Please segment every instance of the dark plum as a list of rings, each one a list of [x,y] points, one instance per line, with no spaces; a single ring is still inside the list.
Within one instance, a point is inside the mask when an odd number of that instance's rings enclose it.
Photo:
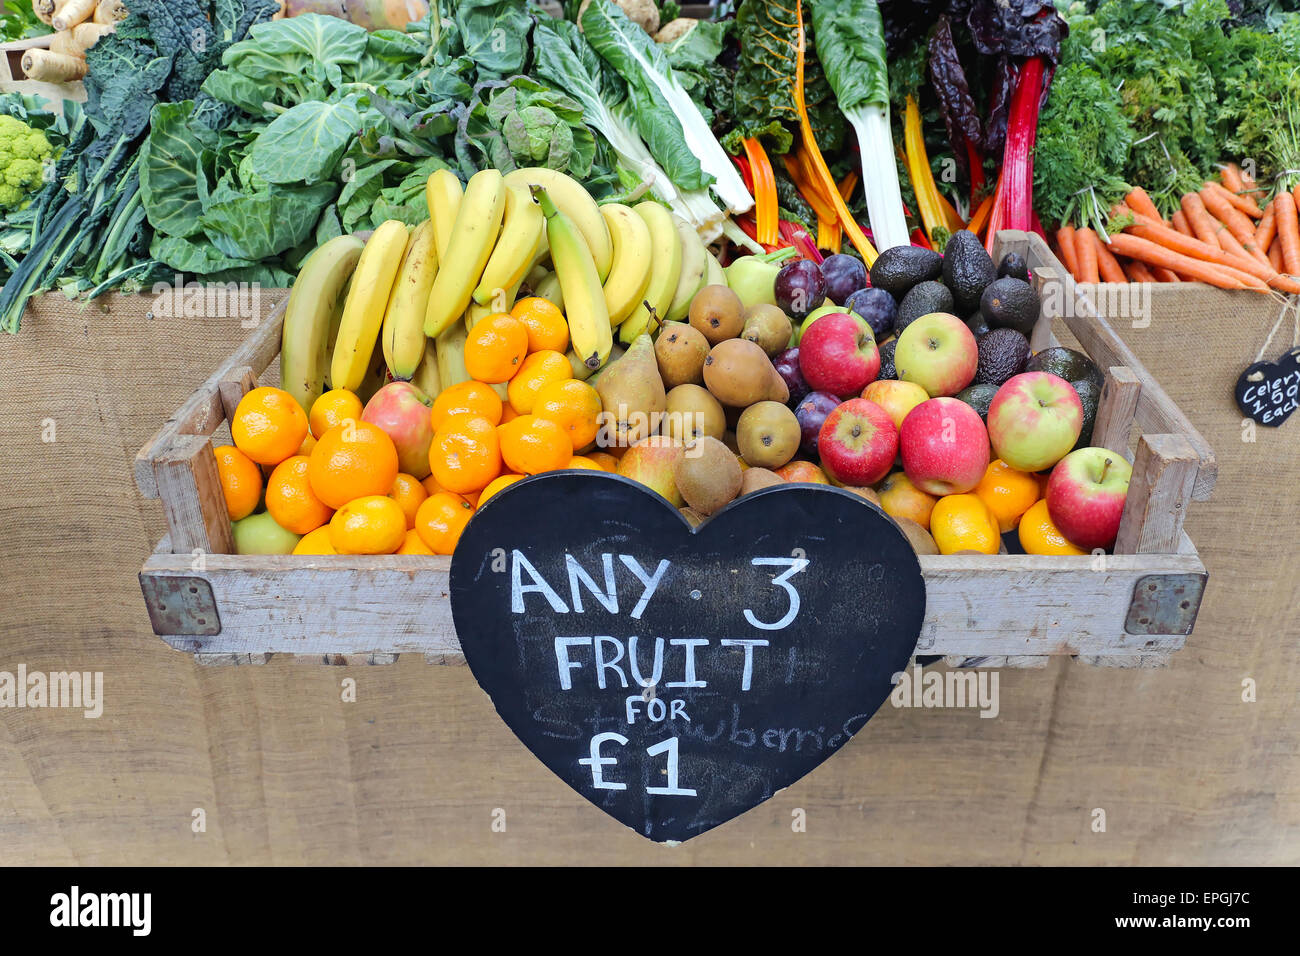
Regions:
[[[798,322],[824,303],[826,296],[826,281],[817,263],[807,259],[795,259],[785,264],[777,274],[774,284],[774,292],[777,306]]]
[[[831,393],[814,391],[805,396],[795,408],[795,413],[801,429],[801,448],[805,453],[813,456],[817,456],[818,439],[822,426],[829,414],[842,403],[840,399]]]
[[[774,368],[786,384],[789,391],[789,398],[787,404],[794,406],[812,390],[803,377],[799,364],[799,347],[793,347],[778,353],[772,360]]]
[[[878,340],[889,332],[893,327],[897,313],[897,304],[891,294],[882,289],[867,288],[855,291],[844,304],[847,310],[864,318],[872,328],[873,333]]]
[[[845,305],[852,294],[866,287],[868,282],[868,274],[865,264],[859,259],[848,254],[837,253],[826,257],[819,267],[826,281],[826,296],[837,305]]]

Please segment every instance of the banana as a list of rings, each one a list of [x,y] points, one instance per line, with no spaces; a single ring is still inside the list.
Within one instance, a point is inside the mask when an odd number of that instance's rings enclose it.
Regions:
[[[545,230],[545,221],[540,208],[527,190],[516,187],[507,189],[504,216],[501,232],[473,295],[473,301],[479,305],[487,305],[499,291],[517,287],[533,264],[539,241]]]
[[[381,336],[384,357],[393,377],[398,380],[410,380],[424,357],[426,337],[423,328],[428,299],[437,271],[437,259],[434,227],[431,220],[425,220],[412,234],[394,285],[385,314]]]
[[[476,324],[491,315],[509,312],[517,298],[522,281],[508,288],[498,290],[491,300],[484,304],[471,303],[464,315],[464,320],[467,330],[472,330]]]
[[[369,368],[392,290],[409,238],[408,226],[399,220],[387,220],[378,227],[367,242],[358,262],[346,302],[331,361],[331,380],[334,388],[346,388],[355,392],[360,386]]]
[[[604,283],[612,266],[613,253],[612,240],[598,206],[580,183],[563,173],[544,167],[526,167],[514,170],[505,176],[506,185],[527,188],[532,185],[542,186],[554,204],[570,218],[580,232],[596,265],[600,281]]]
[[[468,332],[465,322],[453,322],[436,340],[436,351],[440,385],[443,390],[472,378],[467,371],[464,360],[464,347]]]
[[[448,169],[440,169],[430,175],[426,185],[426,198],[430,219],[434,224],[436,250],[440,262],[445,260],[455,220],[463,194],[463,187],[455,174]]]
[[[613,260],[611,269],[603,287],[612,325],[616,326],[625,320],[640,303],[651,280],[652,270],[652,239],[646,221],[631,208],[618,202],[601,205],[600,210],[610,232],[613,244]]]
[[[682,265],[678,283],[673,299],[664,317],[666,321],[679,321],[686,318],[691,302],[696,294],[704,285],[707,265],[706,258],[709,252],[695,229],[683,219],[674,215],[674,222],[678,231],[682,247]]]
[[[679,280],[683,256],[681,239],[671,213],[663,206],[653,201],[644,201],[633,209],[645,222],[651,232],[653,265],[651,280],[644,294],[643,301],[620,327],[620,341],[629,346],[641,334],[653,334],[663,320],[675,294]]]
[[[322,339],[321,345],[320,364],[324,371],[324,389],[329,390],[333,389],[331,370],[331,358],[334,351],[347,297],[351,289],[352,280],[350,276],[344,289],[337,301],[331,317],[328,337]]]
[[[441,384],[437,353],[436,340],[425,337],[422,360],[410,380],[411,384],[432,399],[437,397],[441,391]]]
[[[339,311],[338,304],[346,299],[344,292],[362,254],[364,243],[355,237],[345,235],[334,238],[321,245],[304,263],[288,300],[282,330],[281,375],[283,386],[307,412],[323,391],[328,365],[332,319]]]
[[[538,297],[546,299],[564,312],[564,300],[558,277],[553,271],[548,271],[544,277],[533,286],[534,294]]]
[[[544,187],[534,187],[534,193],[545,215],[550,252],[565,304],[565,313],[569,327],[571,343],[576,354],[588,367],[595,369],[605,362],[613,346],[612,333],[604,292],[593,257],[576,224],[568,215],[557,208]]]
[[[727,285],[727,278],[725,270],[714,254],[708,252],[706,259],[705,285]]]
[[[506,200],[506,191],[500,171],[485,168],[471,177],[459,206],[446,255],[439,258],[439,270],[430,293],[424,326],[425,335],[436,337],[464,313],[480,280],[498,237]]]

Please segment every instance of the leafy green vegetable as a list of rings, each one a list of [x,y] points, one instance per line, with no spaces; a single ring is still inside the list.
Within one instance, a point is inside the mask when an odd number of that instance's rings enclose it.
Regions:
[[[3,0],[0,4],[0,41],[10,41],[45,35],[51,32],[51,28],[36,17],[30,0]]]
[[[193,104],[188,101],[177,104],[158,104],[151,115],[151,132],[141,148],[140,187],[149,223],[155,230],[182,239],[195,235],[201,230],[197,219],[202,211],[196,182],[200,169],[202,147],[187,125]]]
[[[317,183],[333,175],[351,139],[360,127],[361,117],[354,97],[347,97],[335,102],[307,102],[299,104],[276,118],[258,136],[251,147],[252,169],[254,174],[270,183]]]

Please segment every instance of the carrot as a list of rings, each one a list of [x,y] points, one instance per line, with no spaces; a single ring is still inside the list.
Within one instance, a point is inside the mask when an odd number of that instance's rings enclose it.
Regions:
[[[1222,181],[1225,188],[1234,193],[1240,194],[1245,191],[1240,169],[1233,163],[1226,163],[1219,167]]]
[[[1151,271],[1159,282],[1180,282],[1181,280],[1177,274],[1172,270],[1166,267],[1152,266]]]
[[[1270,247],[1268,251],[1268,256],[1271,266],[1280,273],[1284,267],[1280,242],[1274,242]]]
[[[1076,230],[1074,238],[1074,245],[1078,268],[1076,279],[1081,282],[1090,283],[1098,283],[1100,279],[1097,257],[1097,238],[1094,231],[1086,226]]]
[[[1075,251],[1075,228],[1066,222],[1058,228],[1055,235],[1061,259],[1072,276],[1079,280],[1078,261]]]
[[[1102,282],[1123,283],[1128,281],[1123,269],[1116,258],[1099,238],[1093,232],[1093,239],[1096,249],[1097,268]]]
[[[1257,219],[1263,216],[1263,212],[1252,199],[1238,195],[1218,183],[1208,181],[1203,185],[1202,194],[1207,190],[1221,197],[1244,215]]]
[[[1271,201],[1265,209],[1263,217],[1257,225],[1254,234],[1254,241],[1257,247],[1267,253],[1272,243],[1276,233],[1275,206]]]
[[[1171,218],[1171,224],[1177,231],[1189,237],[1194,235],[1187,221],[1186,217],[1180,209],[1174,212]]]
[[[1232,253],[1212,247],[1207,244],[1157,224],[1138,224],[1129,228],[1129,232],[1137,237],[1162,245],[1182,255],[1245,273],[1257,280],[1285,291],[1290,291],[1286,286],[1295,285],[1296,291],[1300,291],[1300,285],[1282,278],[1268,263],[1262,264],[1243,252]],[[1225,229],[1222,237],[1227,241],[1233,241]]]
[[[1131,282],[1156,282],[1156,278],[1146,265],[1136,260],[1129,260],[1125,262],[1123,267],[1128,277]]]
[[[1181,276],[1204,282],[1224,289],[1243,288],[1254,288],[1265,292],[1268,287],[1263,281],[1229,266],[1207,262],[1183,255],[1149,240],[1128,234],[1111,234],[1111,252],[1141,261],[1150,266],[1160,266],[1172,269]]]
[[[1291,275],[1300,275],[1300,221],[1297,217],[1296,203],[1290,192],[1280,191],[1275,198],[1275,212],[1277,239],[1280,244],[1285,272]]]
[[[1144,189],[1135,186],[1125,197],[1125,203],[1133,210],[1155,219],[1163,221],[1163,217]]]
[[[1188,224],[1196,238],[1212,246],[1218,246],[1217,234],[1217,228],[1212,217],[1208,213],[1200,196],[1196,193],[1186,193],[1181,198],[1181,207]]]
[[[1247,253],[1262,263],[1267,263],[1266,254],[1257,247],[1254,241],[1255,226],[1247,216],[1225,199],[1226,192],[1222,187],[1212,188],[1208,185],[1200,191],[1200,196],[1207,210],[1226,227],[1236,245],[1223,241],[1224,237],[1220,236],[1220,244],[1226,251],[1235,252],[1237,244]]]

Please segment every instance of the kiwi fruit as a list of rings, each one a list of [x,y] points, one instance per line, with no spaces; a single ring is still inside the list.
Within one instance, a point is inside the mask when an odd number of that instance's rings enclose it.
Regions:
[[[675,387],[668,392],[664,430],[670,437],[686,442],[705,437],[721,439],[726,429],[726,417],[723,407],[713,395],[701,386],[693,384],[683,384]]]
[[[744,325],[739,337],[757,343],[769,357],[773,357],[788,346],[793,330],[793,323],[779,307],[765,303],[759,303],[749,307],[745,313]]]
[[[707,285],[700,290],[692,300],[689,310],[689,322],[692,327],[701,332],[711,345],[739,336],[744,326],[745,312],[743,303],[737,294],[725,285]]]
[[[689,507],[684,507],[677,509],[686,519],[692,527],[698,527],[703,521],[705,516]]]
[[[728,339],[715,345],[704,362],[703,376],[706,388],[724,405],[745,408],[758,402],[771,400],[784,404],[789,398],[788,387],[773,366],[768,356],[756,343],[743,339]]]
[[[773,401],[763,401],[750,406],[741,414],[736,431],[738,445],[746,463],[753,467],[773,469],[783,466],[791,460],[799,449],[801,437],[800,425],[793,411],[783,404]]]
[[[703,382],[703,365],[710,349],[709,341],[695,328],[683,322],[668,322],[663,325],[655,345],[655,354],[660,375],[666,388],[670,389],[682,384],[699,384]]]
[[[743,470],[740,497],[760,489],[785,483],[783,479],[773,471],[760,467],[751,467]]]
[[[879,507],[880,501],[877,493],[871,487],[845,486],[838,486],[843,490],[859,496],[874,504]]]
[[[906,536],[909,543],[917,555],[936,555],[940,553],[936,543],[928,531],[912,519],[904,517],[894,517],[893,519]]]
[[[674,469],[674,477],[679,491],[688,506],[702,515],[711,515],[731,501],[739,494],[742,483],[741,468],[733,453],[718,438],[704,437],[687,444]]]

